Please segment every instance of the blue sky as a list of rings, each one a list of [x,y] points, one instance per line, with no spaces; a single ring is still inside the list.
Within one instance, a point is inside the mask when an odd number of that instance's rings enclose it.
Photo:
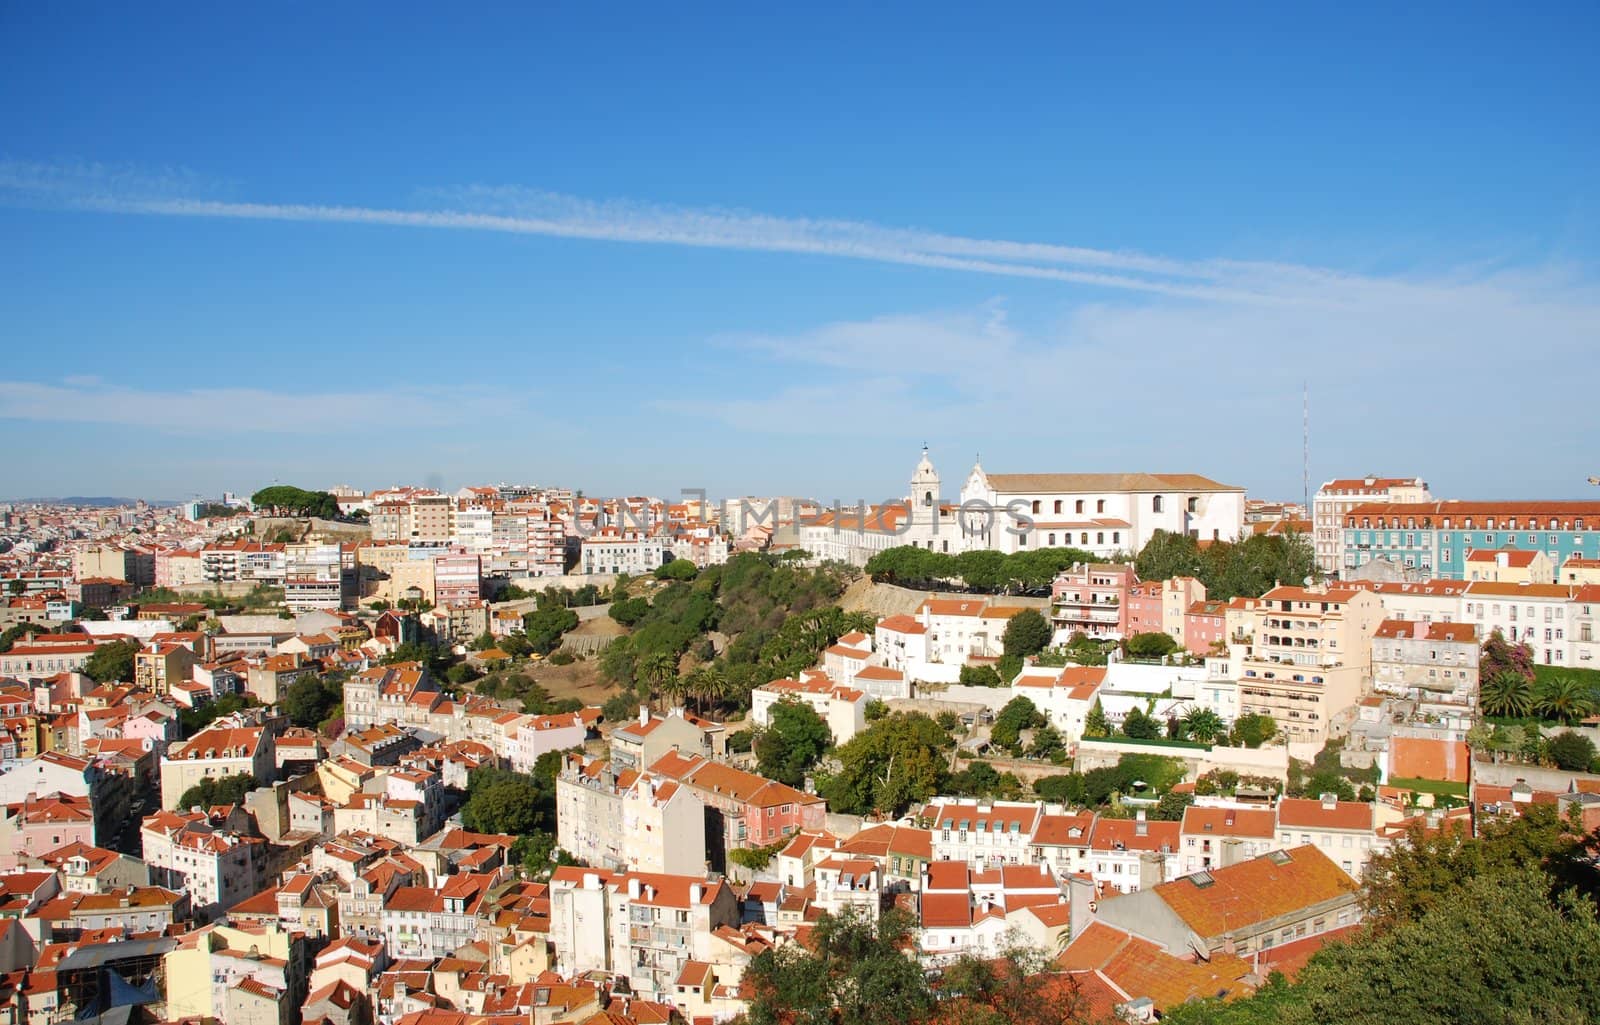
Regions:
[[[1321,14],[1239,7],[929,9],[593,8],[472,10],[352,4],[234,11],[0,6],[0,433],[9,454],[0,493],[190,495],[269,483],[532,480],[608,492],[798,493],[876,500],[897,495],[926,440],[952,493],[977,452],[991,470],[1193,470],[1283,499],[1300,495],[1301,381],[1312,385],[1312,476],[1416,472],[1453,497],[1593,497],[1583,478],[1600,470],[1600,420],[1590,411],[1600,356],[1596,7],[1346,6]]]

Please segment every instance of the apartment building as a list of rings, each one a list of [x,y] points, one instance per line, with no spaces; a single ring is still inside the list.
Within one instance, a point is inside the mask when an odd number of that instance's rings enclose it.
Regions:
[[[557,868],[550,882],[550,937],[557,954],[556,970],[569,978],[588,971],[607,971],[626,977],[634,997],[671,1002],[677,981],[690,961],[713,961],[712,932],[722,926],[737,928],[740,922],[740,903],[727,881],[700,876],[634,872],[613,874],[599,869]]]
[[[1272,716],[1288,740],[1318,742],[1326,739],[1329,720],[1340,711],[1353,705],[1362,694],[1370,672],[1371,640],[1383,618],[1381,601],[1371,592],[1319,587],[1276,587],[1252,605],[1251,639],[1241,661],[1239,685],[1240,713],[1263,713]]]
[[[239,540],[207,544],[200,552],[202,578],[207,582],[216,583],[239,582],[269,586],[283,586],[286,570],[286,545]]]
[[[608,762],[587,762],[576,751],[565,758],[555,789],[559,846],[584,863],[620,871],[665,872],[671,874],[703,874],[706,863],[706,829],[704,805],[691,790],[670,779],[633,771],[615,772]]]
[[[1126,632],[1129,636],[1142,633],[1165,633],[1187,649],[1190,645],[1185,635],[1186,617],[1194,604],[1205,601],[1206,591],[1203,583],[1194,577],[1181,576],[1162,581],[1134,582],[1129,588],[1126,599]]]
[[[1343,570],[1356,569],[1375,559],[1385,559],[1394,566],[1419,570],[1423,575],[1454,579],[1467,579],[1467,553],[1474,550],[1543,551],[1556,567],[1573,558],[1600,558],[1600,501],[1456,501],[1443,502],[1363,504],[1345,513],[1342,534]]]
[[[440,606],[458,606],[480,601],[482,595],[482,561],[480,556],[470,551],[435,556],[432,560],[434,583],[434,603]]]
[[[251,774],[259,784],[270,784],[276,777],[274,739],[271,733],[260,727],[244,728],[213,726],[180,743],[171,745],[160,761],[162,808],[174,809],[183,793],[207,778],[215,780],[238,774]]]
[[[648,575],[668,561],[669,540],[660,536],[651,536],[635,531],[624,531],[608,527],[599,530],[581,541],[579,566],[583,574],[594,574],[642,576]]]
[[[1336,575],[1341,568],[1343,551],[1342,532],[1345,515],[1358,506],[1375,503],[1423,503],[1433,501],[1427,483],[1418,478],[1383,477],[1371,475],[1363,478],[1344,478],[1327,481],[1317,491],[1312,504],[1312,540],[1317,567],[1323,574]]]
[[[933,861],[962,861],[976,869],[1021,864],[1028,860],[1030,844],[1044,807],[1037,803],[997,802],[941,802],[928,804],[915,818],[919,826],[930,830]]]
[[[1465,561],[1465,576],[1468,581],[1483,581],[1503,583],[1533,583],[1548,584],[1556,581],[1555,564],[1549,555],[1542,551],[1521,551],[1513,549],[1473,549],[1467,553]]]
[[[1079,564],[1059,574],[1051,585],[1051,617],[1058,639],[1063,640],[1078,632],[1095,639],[1119,639],[1129,634],[1128,612],[1130,591],[1137,582],[1132,566],[1127,564]]]
[[[1377,809],[1373,804],[1341,801],[1329,794],[1316,798],[1281,798],[1277,806],[1278,839],[1280,847],[1287,849],[1311,845],[1335,863],[1349,876],[1359,881],[1372,854],[1381,847],[1378,831]]]
[[[1177,877],[1180,869],[1181,822],[1149,821],[1141,809],[1134,820],[1098,818],[1090,842],[1089,864],[1091,877],[1102,890],[1129,893],[1148,888]]]
[[[302,543],[285,545],[285,603],[291,612],[298,613],[317,610],[338,611],[351,603],[355,596],[354,550],[349,554],[349,567],[342,546],[335,543]]]
[[[1425,704],[1470,709],[1476,707],[1481,640],[1473,623],[1425,622],[1390,618],[1381,623],[1372,641],[1371,669],[1374,691],[1417,698]]]
[[[1487,638],[1498,630],[1508,641],[1529,645],[1535,661],[1542,665],[1563,666],[1572,663],[1569,657],[1568,612],[1578,588],[1560,584],[1498,583],[1479,581],[1469,584],[1463,596],[1462,619],[1475,626],[1480,637]]]
[[[1277,848],[1275,811],[1270,808],[1249,808],[1233,806],[1192,806],[1186,809],[1179,832],[1179,871],[1184,874],[1225,867],[1263,855]]]
[[[266,888],[269,882],[266,841],[240,831],[245,822],[214,820],[207,810],[175,812],[162,811],[145,818],[141,828],[142,853],[154,884],[190,894],[194,913],[206,921]]]

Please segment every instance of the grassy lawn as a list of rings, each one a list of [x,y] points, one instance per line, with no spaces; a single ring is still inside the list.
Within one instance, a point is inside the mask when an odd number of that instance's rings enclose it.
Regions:
[[[1600,670],[1558,666],[1534,665],[1535,684],[1549,680],[1564,677],[1574,678],[1588,683],[1592,688],[1600,689]]]
[[[1468,793],[1468,785],[1463,783],[1412,778],[1391,778],[1386,785],[1398,788],[1433,794],[1439,796],[1466,797]]]

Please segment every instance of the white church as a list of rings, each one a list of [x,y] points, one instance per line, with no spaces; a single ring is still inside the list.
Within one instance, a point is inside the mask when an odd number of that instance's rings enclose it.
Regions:
[[[1096,473],[990,474],[976,461],[961,487],[959,504],[945,503],[941,496],[941,479],[924,448],[903,501],[874,506],[839,506],[800,522],[799,544],[819,558],[862,566],[878,551],[908,544],[953,555],[970,549],[990,549],[1007,553],[1037,548],[1074,547],[1102,558],[1138,551],[1157,530],[1188,534],[1201,540],[1236,541],[1244,531],[1245,490],[1195,474]]]

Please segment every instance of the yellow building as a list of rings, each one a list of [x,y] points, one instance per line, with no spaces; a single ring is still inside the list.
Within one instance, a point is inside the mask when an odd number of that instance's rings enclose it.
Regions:
[[[1549,555],[1542,551],[1523,551],[1507,549],[1470,550],[1465,556],[1465,580],[1520,584],[1550,584],[1556,582],[1555,566]]]
[[[1354,706],[1370,682],[1371,640],[1385,617],[1379,597],[1368,591],[1330,589],[1319,587],[1276,587],[1253,604],[1250,638],[1242,660],[1239,681],[1239,712],[1271,715],[1287,741],[1321,744],[1326,741],[1329,721],[1344,709]]]

